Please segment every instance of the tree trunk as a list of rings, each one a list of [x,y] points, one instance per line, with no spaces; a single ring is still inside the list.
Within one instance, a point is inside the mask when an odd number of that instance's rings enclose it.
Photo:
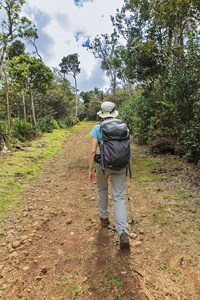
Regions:
[[[0,146],[4,145],[3,146],[3,147],[0,148],[1,151],[0,154],[5,154],[9,151],[6,145],[6,139],[3,133],[3,131],[0,123]]]
[[[129,98],[130,100],[131,98],[131,84],[128,78],[127,80],[127,87]]]
[[[32,92],[31,82],[32,81],[28,80],[29,90],[30,101],[31,109],[32,121],[34,128],[35,132],[35,136],[37,131],[36,122],[35,111],[34,106],[34,102]]]
[[[192,44],[192,48],[193,48],[194,40],[194,36],[193,38],[192,31],[191,22],[188,20],[186,23],[186,29],[189,33],[188,38],[191,44],[190,47],[191,47]]]
[[[170,55],[171,51],[172,44],[173,32],[170,26],[168,29],[168,55]]]
[[[77,119],[78,109],[78,102],[77,89],[77,81],[76,76],[74,76],[75,84],[76,99],[76,106],[75,117],[75,121]]]
[[[18,118],[21,118],[20,107],[20,99],[18,95],[16,95],[17,108]]]
[[[0,151],[1,149],[0,153],[0,157],[3,153],[3,155],[8,153],[9,151],[6,145],[6,139],[3,133],[3,131],[0,123],[0,147],[1,145]],[[2,146],[3,143],[3,148]]]
[[[0,144],[4,143],[4,138],[3,131],[0,123]]]
[[[8,128],[8,136],[10,136],[11,124],[11,120],[10,107],[9,98],[9,94],[8,83],[6,70],[4,65],[3,67],[3,70],[5,75],[5,79],[6,91],[6,98],[7,108],[7,112]]]
[[[1,81],[3,69],[3,64],[6,52],[7,45],[5,42],[5,46],[4,46],[0,61],[0,81]]]
[[[22,88],[22,97],[23,101],[24,115],[24,120],[27,121],[26,111],[26,107],[25,100],[24,90]]]
[[[113,102],[116,103],[116,70],[113,66]]]
[[[181,26],[176,25],[174,29],[173,36],[174,34],[174,46],[183,45],[183,30],[179,27]]]
[[[111,78],[112,85],[113,99],[114,104],[116,101],[116,70],[112,64],[110,63],[108,59],[105,59],[106,64],[107,63],[109,70]]]

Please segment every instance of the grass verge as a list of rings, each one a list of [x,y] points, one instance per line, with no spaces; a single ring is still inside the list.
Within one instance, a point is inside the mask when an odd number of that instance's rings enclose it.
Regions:
[[[63,142],[69,137],[71,133],[80,129],[88,125],[83,122],[67,129],[55,130],[51,133],[45,133],[40,137],[30,142],[28,147],[24,150],[9,153],[9,154],[0,158],[0,220],[4,218],[5,213],[10,210],[13,205],[19,205],[18,199],[19,195],[23,194],[26,190],[28,188],[28,184],[37,178],[38,174],[43,170],[44,163],[48,160],[53,159],[60,150],[61,150]]]

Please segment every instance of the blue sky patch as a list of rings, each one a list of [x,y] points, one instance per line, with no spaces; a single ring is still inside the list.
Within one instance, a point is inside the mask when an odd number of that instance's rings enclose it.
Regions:
[[[83,41],[82,44],[83,47],[89,47],[90,45],[90,37],[85,35],[84,32],[78,31],[80,32],[76,32],[74,36],[74,37],[76,41],[76,42]]]
[[[83,7],[83,4],[87,2],[92,2],[95,0],[74,0],[75,5],[79,7]]]
[[[88,36],[88,39],[83,43],[82,44],[83,47],[89,47],[90,45],[90,38]]]
[[[76,34],[74,36],[76,40],[76,42],[78,42],[81,35],[82,36],[83,36],[83,32],[76,32]]]

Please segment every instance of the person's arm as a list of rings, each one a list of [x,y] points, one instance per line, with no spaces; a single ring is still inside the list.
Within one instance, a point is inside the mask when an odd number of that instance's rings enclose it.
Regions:
[[[94,159],[94,155],[95,157],[98,141],[98,139],[94,137],[92,137],[91,146],[89,156],[89,181],[94,184],[95,179],[95,175],[93,171]]]

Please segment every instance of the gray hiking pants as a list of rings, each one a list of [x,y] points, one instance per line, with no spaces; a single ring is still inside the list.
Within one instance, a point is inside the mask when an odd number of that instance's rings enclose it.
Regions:
[[[125,201],[124,189],[126,181],[126,168],[119,171],[110,170],[106,169],[104,176],[102,169],[97,164],[96,168],[97,174],[97,179],[98,201],[98,206],[100,213],[100,217],[104,218],[108,218],[109,214],[108,205],[108,177],[111,176],[111,186],[112,190],[113,204],[115,219],[115,227],[118,235],[120,236],[124,230],[128,234],[129,234]]]

